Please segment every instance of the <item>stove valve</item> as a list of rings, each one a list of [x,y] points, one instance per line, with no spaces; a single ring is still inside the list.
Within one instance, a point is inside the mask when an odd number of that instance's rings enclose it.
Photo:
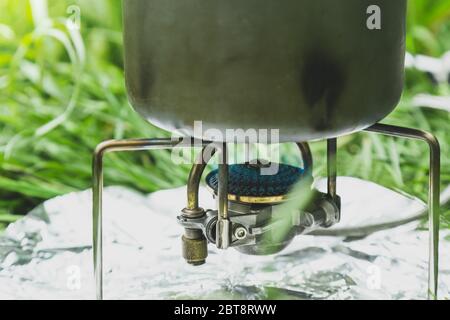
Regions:
[[[239,204],[230,202],[229,219],[229,245],[242,253],[252,255],[268,255],[277,253],[283,249],[298,235],[307,234],[319,228],[328,228],[340,221],[340,197],[333,199],[327,195],[319,193],[319,196],[310,207],[304,210],[296,210],[288,212],[282,207],[269,205],[255,207],[251,205]],[[217,234],[218,214],[217,210],[208,210],[202,216],[190,217],[183,215],[178,218],[179,223],[186,231],[183,237],[183,255],[187,262],[193,265],[200,265],[204,263],[207,256],[207,242],[217,245]]]

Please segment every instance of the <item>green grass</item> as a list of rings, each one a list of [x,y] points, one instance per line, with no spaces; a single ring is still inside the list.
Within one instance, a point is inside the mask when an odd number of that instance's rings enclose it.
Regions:
[[[44,200],[70,192],[89,188],[91,176],[91,154],[97,144],[106,139],[158,137],[169,135],[149,125],[134,113],[128,105],[123,79],[121,25],[119,1],[102,0],[88,1],[48,1],[49,12],[53,25],[36,28],[28,0],[3,0],[0,5],[0,225],[7,225]],[[409,141],[398,141],[378,136],[361,133],[340,139],[339,162],[339,173],[371,180],[394,189],[402,190],[425,199],[428,175],[427,147],[423,144]],[[172,167],[169,152],[135,153],[109,155],[107,159],[106,184],[129,186],[143,192],[182,185],[186,180],[189,167]],[[407,75],[405,95],[399,107],[385,122],[430,130],[440,138],[443,150],[442,165],[442,186],[450,184],[450,127],[449,114],[440,111],[411,108],[409,102],[414,94],[424,92],[449,95],[448,85],[434,86],[426,76],[410,71]],[[438,56],[450,49],[450,2],[437,0],[411,0],[408,21],[408,51]],[[73,3],[80,5],[82,14],[82,32],[68,32],[65,24],[66,8]],[[315,143],[313,147],[316,163],[316,175],[325,175],[325,143]],[[285,161],[295,156],[287,151]]]

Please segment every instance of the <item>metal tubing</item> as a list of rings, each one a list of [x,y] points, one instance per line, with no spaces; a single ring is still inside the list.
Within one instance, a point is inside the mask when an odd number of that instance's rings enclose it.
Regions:
[[[376,124],[365,131],[396,137],[400,137],[422,141],[428,143],[430,154],[429,190],[428,199],[429,233],[429,259],[428,282],[428,298],[437,299],[439,265],[438,261],[439,249],[439,223],[440,216],[439,212],[440,202],[440,147],[439,142],[435,136],[427,132],[415,129],[401,127],[383,124]]]
[[[102,203],[103,181],[103,159],[106,154],[112,152],[137,151],[171,149],[175,147],[187,148],[199,144],[204,145],[208,142],[201,142],[191,139],[185,141],[181,139],[143,139],[121,140],[112,140],[101,143],[95,150],[93,158],[93,243],[94,265],[94,271],[96,286],[96,295],[99,300],[103,299],[103,261],[102,238]]]
[[[300,150],[302,158],[304,169],[312,174],[313,174],[313,159],[311,150],[309,144],[306,142],[300,142],[302,143],[297,143],[297,145]]]
[[[208,145],[202,149],[201,153],[199,157],[192,168],[188,179],[187,190],[187,195],[188,201],[187,208],[184,210],[187,212],[191,212],[193,213],[202,211],[199,206],[199,189],[201,178],[206,167],[208,163],[215,154],[217,150],[213,145]],[[206,152],[212,150],[208,153]]]
[[[226,249],[229,247],[230,237],[230,222],[228,218],[228,176],[229,172],[228,163],[228,155],[227,144],[224,142],[220,148],[221,156],[219,165],[218,184],[218,203],[219,201],[218,210],[218,218],[216,230],[216,237],[217,247],[220,249]]]
[[[219,184],[218,188],[219,208],[219,217],[223,219],[228,219],[228,154],[227,145],[223,144],[221,148],[221,162],[219,165]]]
[[[337,138],[327,140],[327,167],[328,187],[328,195],[335,199],[337,195]]]

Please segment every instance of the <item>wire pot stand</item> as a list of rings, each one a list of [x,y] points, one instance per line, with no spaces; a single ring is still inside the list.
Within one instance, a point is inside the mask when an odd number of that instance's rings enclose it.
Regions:
[[[103,257],[102,234],[102,204],[103,182],[103,161],[105,154],[113,152],[123,152],[157,150],[169,150],[175,148],[187,148],[211,145],[211,142],[192,139],[191,143],[184,144],[182,139],[166,139],[147,139],[113,140],[103,142],[95,149],[93,160],[93,250],[96,296],[98,300],[103,300]],[[437,299],[439,266],[438,265],[439,246],[440,194],[440,146],[436,136],[421,130],[378,123],[365,130],[367,132],[402,138],[417,140],[426,142],[429,147],[429,186],[428,201],[429,237],[428,286],[428,299]],[[219,188],[218,192],[219,204],[218,224],[219,234],[221,226],[226,227],[228,205],[228,163],[224,161],[219,166]],[[336,167],[337,139],[330,139],[327,144],[328,172],[328,194],[336,194]],[[218,150],[221,154],[222,158],[226,160],[226,144],[219,144]],[[219,248],[227,246],[221,245],[221,241],[217,241]]]

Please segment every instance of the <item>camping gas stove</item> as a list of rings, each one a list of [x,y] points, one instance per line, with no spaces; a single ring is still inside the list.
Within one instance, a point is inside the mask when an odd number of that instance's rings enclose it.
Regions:
[[[198,159],[191,169],[187,187],[187,205],[178,217],[178,222],[185,230],[182,240],[182,255],[190,265],[198,266],[205,263],[208,253],[208,244],[223,250],[233,248],[244,254],[253,255],[268,255],[277,253],[287,246],[296,236],[308,233],[319,228],[328,228],[339,222],[341,217],[340,198],[337,193],[336,174],[337,139],[328,139],[327,144],[327,170],[328,188],[326,193],[321,193],[313,187],[313,159],[308,143],[297,143],[303,159],[301,167],[255,160],[233,165],[228,164],[227,144],[181,138],[170,139],[111,140],[100,144],[94,153],[93,168],[93,233],[94,265],[98,300],[103,298],[102,204],[103,178],[103,158],[107,152],[158,150],[204,146]],[[433,135],[419,130],[382,124],[377,124],[364,131],[398,137],[408,138],[426,142],[430,146],[429,215],[430,254],[429,263],[429,298],[436,298],[438,279],[440,152],[439,143]],[[206,183],[217,203],[217,209],[202,209],[199,204],[199,188],[204,171],[214,154],[218,154],[221,160],[217,168],[206,176]],[[275,165],[277,169],[274,174],[263,174],[264,170]]]
[[[102,238],[101,207],[103,176],[103,157],[106,152],[204,147],[200,161],[193,165],[188,184],[187,205],[177,220],[186,229],[183,238],[183,255],[191,265],[206,263],[208,243],[222,249],[234,248],[246,254],[272,254],[281,250],[296,236],[317,228],[327,228],[339,222],[341,214],[336,182],[336,138],[362,131],[425,141],[430,148],[429,229],[430,234],[429,289],[430,297],[436,297],[438,268],[439,190],[440,149],[437,139],[427,132],[377,123],[394,110],[402,94],[404,79],[406,28],[406,0],[282,0],[253,1],[143,0],[123,0],[125,59],[124,63],[128,96],[132,106],[144,119],[162,129],[185,138],[113,141],[105,142],[97,148],[94,158],[94,193],[93,202],[95,268],[98,298],[102,298]],[[270,164],[246,159],[244,163],[233,165],[228,161],[227,144],[243,142],[227,135],[227,131],[278,131],[278,138],[273,140],[257,137],[243,141],[249,143],[298,143],[303,159],[301,168],[278,164],[278,171],[269,175],[261,174]],[[312,158],[307,141],[328,141],[328,190],[324,195],[312,187]],[[204,171],[214,152],[220,157],[219,168],[208,175],[206,181],[218,203],[217,210],[201,209],[198,199],[198,189]],[[205,130],[197,130],[196,122],[201,122]]]
[[[213,244],[221,249],[234,248],[243,254],[258,255],[265,255],[274,254],[285,248],[293,239],[297,235],[304,234],[321,227],[330,227],[340,220],[340,201],[330,188],[329,194],[324,194],[312,188],[312,157],[307,144],[298,144],[302,154],[303,168],[283,164],[265,163],[259,160],[228,166],[227,186],[223,185],[219,169],[213,171],[206,176],[206,183],[212,194],[218,201],[218,207],[227,206],[226,215],[216,210],[205,210],[199,207],[197,198],[199,181],[205,164],[194,165],[188,184],[188,193],[189,203],[178,218],[179,222],[185,229],[185,234],[182,238],[183,248],[183,255],[187,262],[194,265],[204,264],[207,256],[207,243]],[[227,203],[220,203],[219,189],[227,194]],[[264,174],[264,169],[273,166],[277,168],[276,174]],[[227,187],[227,191],[222,190]]]

